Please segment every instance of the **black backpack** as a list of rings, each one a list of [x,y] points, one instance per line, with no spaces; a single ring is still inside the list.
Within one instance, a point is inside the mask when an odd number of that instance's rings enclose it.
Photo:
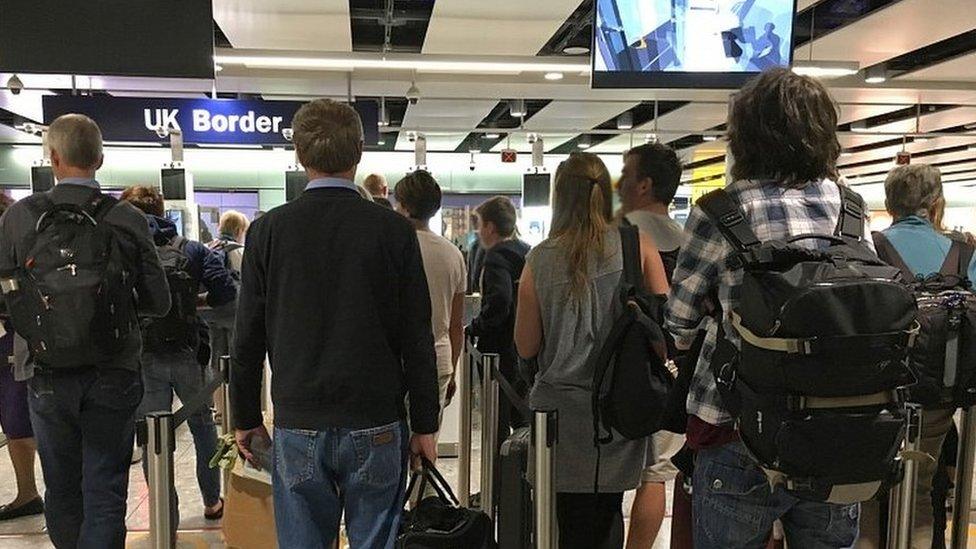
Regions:
[[[213,241],[208,245],[209,249],[221,255],[222,262],[234,281],[236,285],[240,286],[241,278],[241,273],[232,266],[230,259],[230,253],[244,248],[243,245],[233,241],[222,239],[218,239]]]
[[[26,245],[27,253],[23,264],[2,275],[2,286],[13,328],[27,340],[34,362],[48,368],[72,368],[102,364],[109,361],[121,351],[130,333],[138,326],[133,289],[132,261],[126,258],[120,246],[119,236],[110,224],[104,222],[105,217],[118,202],[115,198],[95,192],[88,202],[82,205],[53,202],[49,194],[38,194],[27,199],[27,204],[37,219],[35,229]]]
[[[915,298],[900,280],[900,272],[881,261],[864,243],[864,205],[859,195],[841,185],[842,207],[836,231],[831,235],[807,234],[780,241],[759,242],[732,196],[722,190],[713,191],[697,202],[734,249],[726,266],[744,272],[736,310],[726,312],[741,341],[740,351],[721,334],[711,365],[726,407],[736,417],[740,439],[774,484],[781,483],[796,496],[806,500],[848,503],[868,500],[898,477],[898,457],[907,427],[902,387],[914,381],[907,367],[908,354],[919,332]],[[819,249],[802,248],[796,242],[814,239],[827,245]]]
[[[168,284],[171,296],[171,306],[166,316],[144,321],[143,329],[144,350],[155,353],[173,353],[187,351],[196,351],[200,342],[200,323],[197,313],[197,300],[199,284],[189,271],[190,262],[185,253],[187,240],[179,235],[161,245],[157,244],[157,250]]]
[[[614,431],[631,440],[644,438],[660,430],[666,410],[668,396],[675,379],[667,365],[666,340],[662,329],[663,313],[663,298],[649,293],[645,286],[641,268],[639,235],[636,226],[621,226],[620,231],[624,268],[612,314],[613,324],[595,359],[592,399],[594,442],[596,446],[612,441]]]
[[[889,264],[901,270],[917,300],[920,329],[919,337],[910,357],[910,365],[919,382],[910,389],[910,400],[928,408],[942,408],[969,407],[976,403],[976,294],[968,277],[968,271],[974,252],[973,246],[959,240],[954,240],[939,273],[924,277],[916,277],[895,248],[882,233],[876,232],[874,239],[879,256]]]

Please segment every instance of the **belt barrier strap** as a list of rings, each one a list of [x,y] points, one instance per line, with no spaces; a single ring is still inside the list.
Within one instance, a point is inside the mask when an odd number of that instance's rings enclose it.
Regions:
[[[859,340],[864,343],[873,342],[894,347],[901,342],[909,347],[913,346],[920,328],[917,322],[908,330],[895,332],[846,336],[824,336],[805,338],[780,338],[759,336],[744,326],[740,315],[733,311],[730,315],[733,327],[743,340],[755,347],[772,351],[793,354],[811,355],[829,351],[843,351]]]
[[[879,405],[887,404],[897,400],[897,395],[889,391],[885,391],[872,394],[847,397],[823,397],[803,396],[799,397],[799,409],[832,409]]]

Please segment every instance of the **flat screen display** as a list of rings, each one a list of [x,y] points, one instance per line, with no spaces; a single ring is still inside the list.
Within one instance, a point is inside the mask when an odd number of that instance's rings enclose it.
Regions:
[[[186,177],[184,169],[161,169],[161,188],[163,196],[165,200],[187,200],[186,185]]]
[[[524,174],[523,181],[522,206],[526,207],[546,207],[550,206],[551,183],[550,174],[547,173],[543,174]]]
[[[594,35],[592,84],[598,88],[629,87],[692,87],[737,88],[757,73],[773,67],[790,65],[792,61],[793,24],[796,0],[596,0]]]
[[[47,0],[0,0],[0,72],[200,78],[213,78],[213,17],[211,0],[107,0],[85,1]]]
[[[308,178],[306,172],[301,170],[296,170],[292,171],[287,171],[285,175],[285,183],[286,201],[291,201],[297,198],[303,193],[308,182]]]
[[[44,192],[53,188],[55,184],[55,179],[51,166],[33,166],[31,169],[31,192]]]

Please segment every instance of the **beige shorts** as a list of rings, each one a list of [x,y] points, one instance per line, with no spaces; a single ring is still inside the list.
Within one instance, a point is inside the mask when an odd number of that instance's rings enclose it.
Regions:
[[[673,465],[670,459],[684,446],[685,436],[665,431],[658,431],[651,436],[648,442],[644,469],[641,478],[642,483],[662,483],[674,479],[678,472],[677,468]]]

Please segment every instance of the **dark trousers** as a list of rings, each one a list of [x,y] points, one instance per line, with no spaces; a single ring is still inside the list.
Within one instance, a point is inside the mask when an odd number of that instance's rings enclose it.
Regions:
[[[100,370],[92,368],[79,371],[61,372],[37,372],[31,381],[29,399],[31,417],[46,486],[45,513],[49,535],[56,548],[112,549],[124,547],[126,534],[125,517],[130,464],[133,447],[135,411],[142,397],[143,389],[140,373],[126,370]]]
[[[559,532],[559,549],[619,549],[623,547],[624,539],[624,531],[622,507],[624,493],[557,493],[556,503]]]

